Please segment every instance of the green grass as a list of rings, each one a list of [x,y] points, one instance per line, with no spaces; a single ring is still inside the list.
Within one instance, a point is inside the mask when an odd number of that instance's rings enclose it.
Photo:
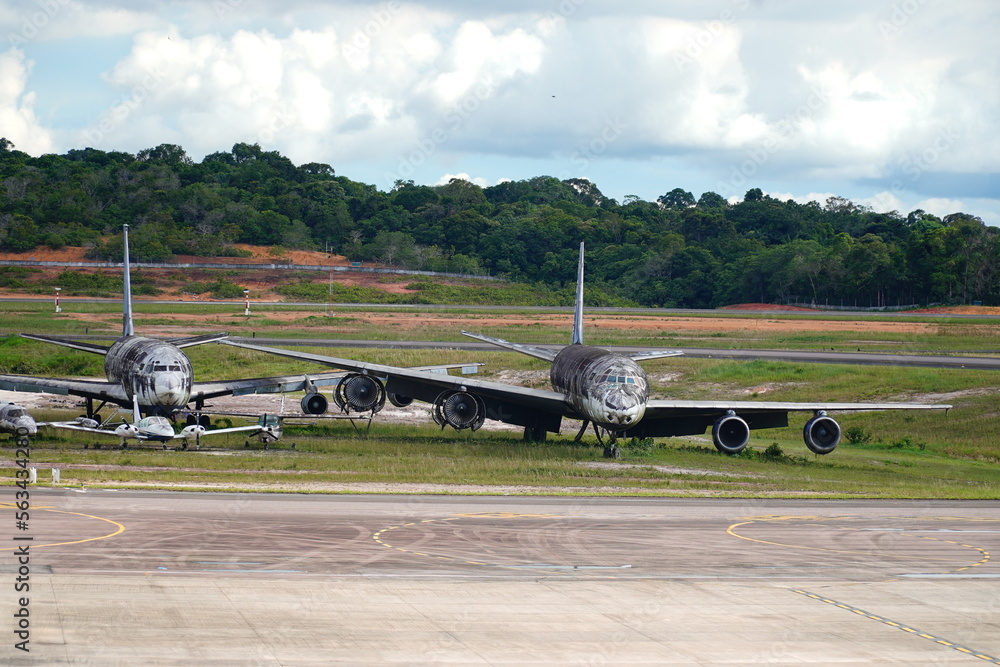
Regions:
[[[749,450],[736,458],[717,454],[707,439],[669,439],[657,442],[652,451],[631,452],[627,445],[623,462],[608,464],[596,443],[573,444],[569,433],[544,444],[529,445],[502,433],[459,434],[430,427],[405,427],[376,423],[368,437],[356,436],[345,427],[328,428],[326,433],[291,433],[289,439],[298,442],[297,450],[246,451],[238,442],[221,443],[231,455],[159,450],[82,450],[78,437],[37,444],[33,449],[31,461],[61,466],[66,485],[185,486],[212,485],[229,489],[311,491],[331,490],[330,485],[372,483],[440,485],[438,492],[446,492],[449,485],[482,485],[484,493],[502,486],[505,493],[569,493],[587,495],[705,495],[738,497],[779,496],[997,499],[1000,495],[1000,479],[996,463],[955,457],[946,453],[947,446],[932,440],[922,448],[881,444],[858,446],[845,444],[828,457],[813,456],[790,431],[757,432]]]

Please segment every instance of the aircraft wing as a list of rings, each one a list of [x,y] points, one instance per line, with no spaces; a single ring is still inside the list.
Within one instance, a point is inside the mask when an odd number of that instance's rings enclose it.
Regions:
[[[413,368],[402,368],[283,349],[234,342],[226,339],[223,344],[320,364],[385,379],[385,390],[390,393],[434,404],[444,391],[471,390],[484,401],[487,418],[518,425],[543,427],[556,432],[563,416],[579,418],[575,411],[560,393],[450,375]]]
[[[131,401],[120,384],[97,380],[81,380],[15,375],[0,375],[0,389],[9,391],[46,393],[77,396],[101,401],[105,400],[123,405],[130,405]]]
[[[318,388],[337,384],[343,376],[344,372],[328,372],[315,374],[302,374],[283,376],[218,381],[214,382],[193,382],[190,400],[195,401],[231,395],[237,396],[256,394],[281,393],[303,391],[307,389],[310,383]]]
[[[231,395],[238,396],[254,394],[283,393],[305,391],[311,386],[322,387],[336,385],[345,376],[345,371],[336,371],[313,374],[307,374],[209,382],[195,382],[192,386],[191,398],[194,401]],[[475,373],[483,364],[479,362],[460,364],[445,364],[415,367],[411,369],[429,373],[447,375],[449,369],[461,369],[463,374]]]
[[[481,334],[474,333],[462,330],[461,334],[499,347],[508,349],[540,359],[550,362],[554,361],[557,351],[524,344],[514,343],[501,339]]]
[[[27,339],[39,341],[97,354],[106,355],[110,348],[103,345],[78,341],[60,337],[38,334],[31,334],[21,333],[20,336]]]
[[[644,437],[662,437],[703,434],[721,417],[732,411],[746,422],[751,429],[784,427],[788,425],[787,416],[789,412],[814,412],[902,410],[950,409],[952,405],[942,404],[899,403],[866,403],[743,401],[654,400],[650,400],[647,405],[644,419],[634,428],[627,431],[625,436]]]
[[[179,348],[184,348],[209,343],[216,342],[224,339],[228,337],[229,333],[216,333],[210,334],[172,339],[167,341]]]
[[[554,360],[559,351],[546,348],[510,342],[502,339],[470,332],[464,330],[460,332],[465,336],[503,348],[511,350],[550,362]],[[627,353],[625,355],[637,361],[649,360],[684,355],[682,350],[651,350],[639,352]]]

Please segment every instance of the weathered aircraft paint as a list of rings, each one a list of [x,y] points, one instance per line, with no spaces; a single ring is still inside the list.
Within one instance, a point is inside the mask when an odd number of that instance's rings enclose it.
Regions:
[[[627,429],[642,420],[649,395],[648,382],[644,371],[637,363],[629,358],[598,347],[579,345],[571,345],[562,349],[554,358],[550,374],[553,389],[564,394],[571,405],[586,419],[600,427],[615,431]]]
[[[12,403],[6,403],[0,406],[0,432],[11,434],[17,444],[22,446],[28,444],[30,437],[37,435],[37,425],[34,419],[25,407]]]
[[[146,414],[171,415],[186,406],[190,400],[193,381],[193,371],[191,363],[182,350],[169,342],[138,336],[128,336],[120,339],[109,349],[105,359],[105,372],[109,381],[122,384],[130,401],[135,395]]]

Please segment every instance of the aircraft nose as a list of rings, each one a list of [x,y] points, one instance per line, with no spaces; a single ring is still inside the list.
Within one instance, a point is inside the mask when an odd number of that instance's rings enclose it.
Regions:
[[[156,394],[161,403],[165,405],[178,406],[186,403],[186,396],[184,396],[184,384],[178,373],[165,373],[156,378]]]
[[[618,390],[608,394],[605,401],[605,405],[608,409],[608,422],[621,425],[628,425],[638,421],[640,417],[640,399],[631,392],[624,390]]]
[[[15,425],[17,433],[21,435],[33,435],[37,434],[37,426],[35,420],[30,417],[20,417],[17,421]]]

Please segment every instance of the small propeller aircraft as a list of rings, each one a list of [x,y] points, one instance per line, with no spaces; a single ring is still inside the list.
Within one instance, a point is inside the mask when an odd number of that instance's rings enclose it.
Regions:
[[[19,447],[29,446],[31,438],[37,434],[37,425],[34,419],[23,406],[12,403],[5,403],[0,406],[0,433],[7,433],[11,434],[15,443]]]
[[[79,417],[75,420],[63,422],[43,422],[38,425],[61,429],[93,433],[104,436],[116,437],[120,439],[120,448],[126,449],[130,440],[141,442],[159,442],[166,449],[166,443],[175,440],[182,440],[181,449],[187,449],[192,442],[196,448],[200,446],[201,437],[237,432],[254,431],[261,429],[259,425],[253,425],[216,429],[208,429],[205,424],[205,420],[185,426],[179,433],[175,432],[173,424],[165,417],[158,415],[141,417],[138,398],[134,396],[133,419],[129,422],[123,418],[122,423],[112,428],[109,422],[102,423],[86,417]]]

